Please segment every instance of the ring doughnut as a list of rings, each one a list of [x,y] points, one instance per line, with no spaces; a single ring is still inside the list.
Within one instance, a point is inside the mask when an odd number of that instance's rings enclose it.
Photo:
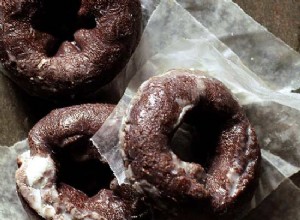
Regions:
[[[84,0],[0,0],[0,60],[3,66],[5,74],[20,86],[33,95],[49,98],[83,96],[91,93],[110,82],[123,68],[128,61],[139,40],[141,32],[141,6],[139,0],[96,0],[92,1]]]
[[[198,71],[182,70],[171,70],[165,74],[153,77],[142,84],[137,93],[131,102],[120,132],[120,143],[125,159],[125,164],[129,177],[129,181],[138,189],[157,198],[168,199],[172,201],[197,201],[201,202],[206,201],[213,212],[218,213],[224,213],[247,194],[251,194],[251,190],[257,181],[260,159],[260,151],[254,131],[241,107],[229,91],[221,82]],[[194,126],[196,130],[195,138],[199,141],[191,150],[190,158],[184,160],[172,145],[172,139],[183,124],[187,126]]]
[[[28,209],[32,209],[36,215],[46,219],[62,220],[63,219],[109,219],[129,219],[141,215],[140,211],[142,207],[136,192],[128,186],[118,186],[109,167],[106,162],[100,161],[100,157],[96,150],[88,141],[91,136],[97,131],[113,109],[114,105],[98,104],[87,104],[76,106],[54,110],[36,124],[30,132],[28,138],[30,150],[19,156],[18,161],[19,168],[16,172],[16,180],[18,192]]]

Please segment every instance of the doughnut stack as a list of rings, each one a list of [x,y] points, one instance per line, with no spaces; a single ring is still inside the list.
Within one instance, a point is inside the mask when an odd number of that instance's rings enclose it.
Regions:
[[[108,164],[89,139],[97,132],[116,106],[104,103],[76,105],[53,110],[38,122],[30,131],[28,136],[29,150],[18,157],[17,162],[16,180],[17,190],[24,207],[32,218],[62,220],[77,219],[87,220],[156,219],[205,219],[232,218],[237,210],[251,200],[259,177],[260,153],[255,132],[238,101],[224,84],[202,72],[183,69],[176,69],[153,77],[143,83],[131,101],[124,116],[118,139],[127,177],[126,183],[119,184]],[[0,0],[0,51],[1,71],[31,95],[53,100],[87,96],[111,82],[125,66],[137,46],[141,33],[141,6],[139,0],[68,0],[64,1],[52,0]]]

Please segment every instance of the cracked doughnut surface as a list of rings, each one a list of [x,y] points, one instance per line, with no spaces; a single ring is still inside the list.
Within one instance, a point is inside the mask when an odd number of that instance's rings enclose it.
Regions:
[[[98,104],[87,104],[83,105],[70,107],[54,110],[35,125],[29,134],[29,140],[30,151],[28,151],[18,157],[18,163],[19,167],[16,173],[16,181],[19,194],[28,206],[42,218],[58,220],[81,219],[89,220],[94,219],[108,220],[115,219],[127,219],[136,218],[139,213],[139,198],[133,190],[128,186],[118,186],[113,179],[112,173],[106,162],[100,162],[100,157],[97,151],[88,140],[101,126],[113,109],[114,105]],[[105,169],[111,173],[107,174]]]
[[[97,0],[93,1],[85,0],[0,0],[0,60],[8,76],[32,95],[51,98],[77,96],[81,97],[92,92],[111,81],[122,69],[129,59],[139,41],[141,30],[141,6],[139,0]]]
[[[252,191],[257,180],[260,160],[260,152],[255,133],[240,105],[225,86],[219,81],[200,72],[196,74],[189,70],[171,70],[165,74],[154,77],[144,82],[131,102],[120,133],[120,142],[125,158],[125,165],[129,171],[129,180],[136,188],[145,192],[155,198],[166,199],[177,202],[192,201],[201,202],[206,201],[214,212],[223,213],[232,207]],[[183,124],[187,124],[194,127],[196,131],[195,139],[199,141],[192,149],[190,159],[182,160],[180,154],[172,147],[172,139]],[[210,127],[215,124],[217,128]],[[205,160],[200,158],[205,156]]]

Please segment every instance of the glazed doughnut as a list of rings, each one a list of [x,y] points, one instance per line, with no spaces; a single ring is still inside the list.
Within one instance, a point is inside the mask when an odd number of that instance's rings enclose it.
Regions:
[[[255,133],[244,112],[230,92],[221,82],[198,71],[182,70],[171,70],[165,74],[154,77],[143,83],[130,104],[120,132],[120,145],[125,158],[125,164],[129,181],[137,189],[155,198],[155,201],[166,200],[181,202],[192,201],[202,203],[206,200],[213,213],[223,213],[232,207],[247,194],[251,192],[257,180],[260,160],[260,152]],[[180,146],[174,147],[172,139],[181,127],[194,127],[194,137],[197,141],[190,150],[189,157],[185,157],[184,153],[180,153]],[[177,139],[176,143],[181,145]]]
[[[36,214],[45,219],[54,219],[58,220],[67,219],[117,219],[130,219],[139,215],[139,211],[141,207],[138,197],[134,191],[128,186],[118,186],[113,179],[113,175],[105,161],[99,161],[100,156],[97,151],[88,141],[91,136],[97,131],[113,109],[114,105],[96,104],[84,104],[86,105],[76,106],[54,110],[35,125],[30,132],[28,138],[30,150],[22,154],[18,159],[18,163],[19,167],[16,173],[16,181],[19,194],[25,202]]]
[[[31,94],[47,98],[83,96],[93,92],[109,82],[119,73],[128,61],[139,40],[141,32],[141,6],[139,0],[114,0],[110,1],[96,0],[92,1],[84,0],[0,0],[0,59],[6,75]]]

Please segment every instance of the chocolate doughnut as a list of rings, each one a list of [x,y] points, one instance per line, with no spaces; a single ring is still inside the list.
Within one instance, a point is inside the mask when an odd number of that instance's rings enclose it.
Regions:
[[[30,150],[19,156],[18,161],[19,168],[16,173],[16,181],[19,194],[26,204],[41,217],[45,219],[117,219],[130,219],[142,215],[142,207],[136,192],[128,186],[118,186],[107,163],[99,160],[100,157],[97,151],[89,141],[89,138],[98,130],[114,108],[114,105],[96,104],[84,104],[86,105],[76,106],[54,110],[35,125],[30,132],[28,138]]]
[[[258,175],[260,159],[260,151],[254,131],[241,107],[231,93],[221,82],[202,73],[188,70],[172,70],[163,75],[154,77],[143,83],[130,104],[120,132],[120,142],[125,160],[129,182],[137,189],[155,198],[156,204],[158,201],[189,202],[203,204],[207,203],[212,212],[219,214],[224,213],[234,207],[244,198],[249,199],[255,185]],[[180,142],[181,139],[175,140],[175,145],[173,140],[180,129],[187,131],[192,135],[192,141],[196,139],[189,149],[185,146],[180,146],[185,141]]]
[[[92,1],[84,0],[0,0],[0,60],[4,68],[5,74],[23,88],[33,95],[49,98],[74,97],[80,97],[93,92],[109,82],[124,68],[139,41],[141,30],[141,6],[139,0],[96,0]]]

